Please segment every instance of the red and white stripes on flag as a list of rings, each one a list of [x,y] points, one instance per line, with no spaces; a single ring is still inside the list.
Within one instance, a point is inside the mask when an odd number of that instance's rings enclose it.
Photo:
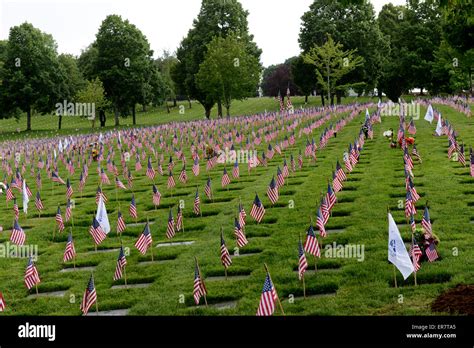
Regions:
[[[94,283],[94,279],[91,275],[90,281],[89,279],[88,285],[84,293],[82,301],[80,307],[81,310],[84,315],[88,315],[87,314],[94,303],[96,303],[97,299],[97,295]]]
[[[41,282],[37,269],[36,265],[34,263],[31,258],[30,258],[27,265],[24,278],[24,282],[28,290],[29,289],[30,289],[37,285]]]
[[[127,264],[127,262],[123,247],[121,247],[117,261],[116,267],[113,280],[116,281],[122,278],[124,270]]]
[[[279,299],[269,274],[267,273],[264,284],[259,305],[256,316],[269,316],[273,315],[275,308],[275,302]]]

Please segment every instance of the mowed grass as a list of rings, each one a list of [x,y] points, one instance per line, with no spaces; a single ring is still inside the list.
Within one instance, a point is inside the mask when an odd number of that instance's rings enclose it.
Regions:
[[[290,177],[282,189],[277,207],[271,207],[265,193],[269,182],[283,160],[277,154],[267,168],[260,167],[247,176],[246,165],[241,165],[241,178],[232,182],[229,191],[219,189],[223,165],[210,171],[216,200],[213,204],[205,199],[203,190],[207,177],[201,161],[201,174],[196,180],[188,168],[190,180],[186,187],[178,183],[171,198],[166,186],[167,177],[158,177],[157,184],[162,194],[162,205],[156,211],[151,204],[151,181],[142,174],[135,174],[134,187],[140,223],[150,219],[154,246],[167,241],[165,236],[169,205],[176,216],[176,206],[181,198],[185,204],[184,232],[179,232],[172,242],[195,241],[192,245],[153,248],[155,264],[139,264],[151,260],[150,252],[144,258],[133,246],[144,226],[128,227],[122,238],[124,246],[130,248],[127,270],[128,284],[151,283],[145,288],[113,289],[113,278],[118,252],[95,253],[88,229],[96,208],[94,197],[96,188],[95,166],[91,166],[88,183],[81,199],[77,187],[79,172],[71,179],[75,190],[74,235],[78,255],[76,266],[87,267],[95,266],[94,274],[100,311],[130,308],[129,315],[255,315],[265,277],[264,262],[268,266],[287,315],[431,315],[430,304],[443,291],[459,283],[473,283],[473,262],[474,198],[473,179],[468,174],[468,168],[447,159],[447,139],[432,136],[435,126],[421,120],[417,121],[416,145],[423,159],[423,164],[415,164],[415,185],[422,198],[417,205],[419,212],[415,221],[420,222],[423,205],[428,199],[434,232],[441,240],[438,250],[442,260],[430,264],[424,262],[418,274],[419,286],[414,287],[413,276],[404,282],[398,273],[399,289],[393,288],[393,267],[387,261],[387,205],[391,209],[395,220],[402,225],[404,220],[403,208],[398,208],[399,200],[404,200],[404,185],[402,151],[390,148],[382,133],[389,128],[397,129],[398,117],[383,117],[381,125],[374,125],[375,140],[367,140],[356,168],[340,194],[326,229],[340,229],[344,231],[329,234],[323,241],[323,249],[317,272],[308,272],[305,276],[308,299],[302,300],[303,289],[295,270],[298,258],[297,244],[299,235],[304,237],[311,216],[315,220],[316,207],[326,186],[336,159],[342,160],[343,153],[358,134],[364,116],[360,115],[345,127],[318,155],[317,163],[309,166],[306,159],[303,169]],[[52,196],[51,184],[43,174],[42,199],[47,210],[38,218],[32,201],[27,219],[22,212],[20,223],[26,230],[28,244],[37,244],[40,254],[37,264],[41,280],[39,292],[66,291],[62,298],[47,297],[29,300],[23,281],[26,259],[0,259],[0,288],[8,306],[5,315],[80,315],[79,305],[91,271],[59,272],[72,264],[63,265],[62,258],[66,240],[66,233],[52,241],[55,211],[59,201],[65,209],[65,187],[55,187]],[[228,280],[209,278],[225,275],[220,260],[220,228],[224,230],[227,246],[234,253],[233,221],[240,198],[248,214],[256,191],[267,209],[263,223],[256,225],[248,215],[246,232],[250,243],[238,252],[249,256],[233,257]],[[365,246],[364,261],[325,257],[324,246],[334,242],[341,244],[360,244]],[[459,133],[458,140],[474,145],[473,121],[447,107],[438,107]],[[103,187],[110,201],[107,205],[112,231],[99,249],[120,247],[120,241],[114,233],[118,206],[113,185]],[[208,306],[195,306],[192,295],[194,276],[194,257],[198,258],[208,291]],[[9,240],[13,213],[2,198],[0,205],[0,222],[5,231],[0,234],[0,243]],[[118,199],[127,223],[135,223],[128,214],[131,191],[119,192]],[[203,217],[192,215],[192,207],[197,184],[200,189]],[[294,147],[284,152],[296,156],[299,148],[304,149],[306,138],[302,136]],[[236,308],[219,310],[211,305],[231,301],[237,301]],[[410,236],[407,226],[401,226],[402,236],[408,241]],[[319,138],[323,126],[312,133],[315,139]],[[309,269],[314,269],[314,259],[308,255]],[[34,180],[26,175],[30,187],[35,191]],[[175,179],[181,167],[179,163],[175,170]],[[66,174],[62,165],[60,174],[65,178]],[[289,208],[290,200],[294,202],[294,209]]]
[[[72,116],[63,116],[62,129],[58,132],[58,118],[54,113],[46,115],[35,115],[32,119],[32,132],[26,132],[26,116],[24,115],[18,120],[13,118],[0,120],[0,141],[12,139],[21,139],[25,137],[54,137],[60,135],[97,132],[130,127],[133,123],[131,115],[127,117],[120,117],[120,127],[114,127],[114,115],[108,111],[106,127],[100,128],[98,117],[93,130],[91,122],[84,117]],[[177,103],[177,107],[171,107],[169,114],[165,106],[150,108],[145,112],[141,112],[141,107],[137,107],[136,119],[138,127],[180,121],[205,120],[204,108],[197,102],[193,101],[190,109],[187,101]],[[241,101],[233,101],[231,108],[231,117],[250,115],[267,111],[272,112],[279,110],[279,103],[274,98],[264,97],[260,98],[251,98]],[[304,97],[295,96],[291,98],[294,108],[321,106],[321,97],[309,97],[307,105]],[[377,98],[359,97],[348,97],[341,100],[345,104],[356,102],[364,103],[371,100],[377,102]],[[217,105],[212,109],[211,116],[212,120],[217,117]]]

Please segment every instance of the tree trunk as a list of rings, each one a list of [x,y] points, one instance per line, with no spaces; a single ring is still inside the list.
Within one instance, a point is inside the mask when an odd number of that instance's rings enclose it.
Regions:
[[[188,96],[189,109],[192,109],[192,105],[191,100]]]
[[[142,107],[142,112],[146,112],[147,111],[146,108],[147,107],[146,104],[143,104]]]
[[[341,104],[342,97],[342,93],[339,91],[337,92],[336,93],[336,100],[337,104]]]
[[[173,107],[177,107],[177,100],[175,97],[173,100]]]
[[[133,103],[132,108],[132,115],[133,125],[136,125],[136,107],[135,103]]]
[[[223,113],[222,110],[222,104],[221,100],[219,100],[217,101],[218,111],[218,118],[222,118]]]
[[[62,114],[59,114],[58,117],[58,130],[61,130],[62,126]]]
[[[115,126],[119,126],[120,125],[119,120],[119,110],[117,106],[115,106],[114,111],[115,122]]]
[[[226,114],[227,118],[230,118],[230,105],[227,106],[226,104]]]
[[[167,99],[165,102],[167,110],[168,115],[170,113],[170,109],[169,104]]]
[[[32,107],[28,106],[27,113],[27,129],[25,130],[30,131],[31,129],[31,108]]]
[[[321,94],[321,101],[323,108],[325,105],[325,99],[323,94]]]
[[[334,104],[334,94],[331,95],[331,100],[330,101],[332,107]]]
[[[378,87],[377,90],[378,98],[381,100],[383,96],[382,95],[382,91],[380,87]]]
[[[212,107],[205,107],[205,115],[207,119],[211,119],[210,118]]]
[[[308,102],[308,95],[305,95],[305,104],[309,103]]]
[[[421,87],[420,90],[420,96],[423,96],[424,95],[423,91],[424,87]]]

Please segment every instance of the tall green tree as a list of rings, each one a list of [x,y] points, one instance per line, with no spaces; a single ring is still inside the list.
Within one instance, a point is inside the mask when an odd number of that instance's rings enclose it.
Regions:
[[[5,49],[5,60],[1,75],[2,82],[0,89],[2,114],[6,116],[20,110],[27,114],[27,130],[31,130],[31,117],[33,109],[43,114],[51,112],[57,102],[62,96],[65,83],[65,76],[58,59],[56,44],[52,36],[44,33],[26,22],[18,26],[12,27],[9,34],[8,42]]]
[[[214,99],[222,102],[226,109],[226,115],[230,117],[230,108],[232,100],[241,100],[256,94],[258,85],[260,78],[261,66],[259,60],[254,56],[247,52],[245,43],[232,34],[225,38],[219,37],[214,38],[208,45],[206,57],[201,65],[198,73],[196,77],[197,86],[208,95]]]
[[[307,103],[309,95],[316,89],[317,85],[317,80],[314,65],[305,63],[303,58],[300,56],[292,62],[291,67],[294,82],[298,87],[301,92],[305,97],[305,103]]]
[[[152,62],[152,57],[153,53],[146,38],[138,28],[127,20],[123,20],[119,15],[109,15],[102,23],[96,36],[96,42],[94,45],[97,49],[97,56],[95,70],[98,76],[103,83],[108,98],[111,102],[114,110],[115,120],[115,126],[119,125],[119,114],[130,108],[132,109],[133,120],[133,124],[136,124],[135,110],[135,105],[143,99],[143,93],[147,75],[150,71]]]
[[[341,79],[352,71],[363,64],[363,59],[359,56],[355,55],[356,50],[343,50],[342,44],[335,42],[329,34],[326,43],[320,46],[315,46],[308,51],[303,57],[305,63],[314,65],[316,69],[316,76],[319,83],[327,94],[331,104],[335,104],[333,98],[337,91],[344,90],[350,87],[354,87],[358,83],[341,84]]]
[[[377,22],[372,4],[368,1],[315,0],[302,18],[302,26],[300,30],[299,42],[302,50],[305,54],[315,45],[320,46],[325,43],[328,33],[337,42],[341,43],[345,49],[357,49],[357,54],[364,59],[364,64],[345,76],[344,83],[357,82],[364,82],[365,85],[359,84],[359,92],[371,92],[377,84],[381,71],[381,67],[384,62],[383,57],[386,53],[386,47]],[[337,91],[337,98],[339,103],[344,91]]]
[[[69,102],[74,102],[77,93],[80,89],[84,87],[86,82],[83,77],[79,69],[77,63],[77,59],[73,55],[67,54],[62,54],[58,56],[59,63],[62,73],[65,77],[65,82],[63,86],[61,94],[63,99]],[[62,113],[58,117],[58,129],[60,130],[62,126]]]
[[[155,65],[157,66],[162,78],[164,85],[164,97],[168,112],[169,114],[170,110],[168,104],[168,100],[173,101],[173,106],[176,106],[177,90],[176,85],[172,77],[172,72],[175,68],[178,63],[176,56],[172,55],[168,51],[164,51],[161,57],[155,60]]]
[[[110,104],[105,95],[105,91],[102,83],[98,77],[90,81],[86,81],[83,87],[77,92],[76,97],[76,101],[80,103],[85,103],[94,105],[96,115],[100,110],[104,110],[108,108]],[[93,129],[95,127],[95,123],[96,117],[91,120]]]
[[[187,35],[182,41],[177,50],[177,58],[179,62],[173,72],[173,77],[180,90],[185,90],[187,95],[191,98],[196,99],[204,107],[206,117],[209,118],[211,110],[217,100],[211,95],[201,90],[196,83],[195,75],[199,72],[200,66],[204,60],[207,52],[208,45],[214,37],[225,37],[231,33],[236,33],[245,44],[247,52],[259,60],[261,52],[253,40],[253,36],[249,33],[247,20],[248,12],[243,9],[241,4],[236,0],[202,0],[201,8],[199,13]]]

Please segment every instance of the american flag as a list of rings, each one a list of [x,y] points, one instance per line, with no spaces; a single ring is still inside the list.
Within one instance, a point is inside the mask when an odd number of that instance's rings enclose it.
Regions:
[[[175,181],[173,177],[172,171],[169,171],[168,183],[167,184],[168,189],[174,188],[176,184],[175,185]]]
[[[271,160],[273,157],[275,153],[274,149],[273,149],[271,144],[269,144],[267,149],[266,156],[267,157]]]
[[[273,177],[269,185],[267,190],[267,194],[273,206],[276,202],[277,202],[279,198],[279,194],[277,186],[276,186],[274,177]]]
[[[178,179],[180,179],[178,180],[184,184],[186,184],[187,180],[187,175],[185,166],[184,164],[182,171],[181,171]]]
[[[4,298],[2,293],[0,291],[0,312],[3,312],[4,311],[6,307]]]
[[[259,305],[256,316],[269,316],[273,315],[275,308],[275,303],[278,299],[276,291],[272,282],[269,274],[267,273],[264,284]]]
[[[222,264],[226,270],[232,263],[232,260],[231,260],[229,252],[226,246],[225,241],[223,235],[223,231],[221,234],[221,242],[220,255]]]
[[[120,209],[118,212],[117,227],[117,233],[121,233],[125,231],[126,227],[126,225],[121,212],[120,213]]]
[[[294,172],[295,172],[296,168],[295,160],[294,159],[293,154],[291,154],[290,157],[290,163],[291,171]]]
[[[410,248],[410,252],[409,253],[412,259],[413,264],[415,272],[418,272],[421,267],[420,258],[421,260],[422,252],[416,241],[414,241]]]
[[[19,208],[15,197],[13,205],[13,210],[15,217],[15,219],[19,220]]]
[[[418,194],[411,178],[409,176],[408,179],[408,184],[409,190],[412,196],[413,201],[416,203],[420,198],[419,194]]]
[[[227,172],[226,168],[224,168],[223,175],[221,180],[221,184],[223,188],[224,187],[230,184],[230,178]]]
[[[289,171],[288,166],[286,160],[287,159],[284,159],[283,164],[282,174],[284,178],[288,177],[289,175]]]
[[[313,151],[313,149],[312,145],[309,141],[309,139],[307,139],[306,143],[305,152],[305,156],[308,157],[312,155]]]
[[[96,193],[96,204],[99,204],[100,198],[101,196],[104,203],[104,205],[107,201],[108,200],[106,195],[105,194],[102,190],[100,186],[98,186]]]
[[[292,109],[293,105],[292,107],[292,103],[290,97],[290,89],[288,86],[287,91],[287,108],[288,110]]]
[[[120,188],[121,189],[126,190],[126,188],[124,184],[122,183],[118,177],[115,177],[115,180],[116,188]]]
[[[84,315],[88,315],[87,314],[94,303],[96,303],[97,299],[97,295],[94,283],[94,280],[92,276],[91,276],[86,289],[84,293],[82,301],[80,307],[81,310]]]
[[[198,190],[197,188],[194,201],[193,210],[196,215],[199,215],[201,210],[200,209],[200,199]]]
[[[277,188],[279,188],[283,186],[285,181],[284,178],[283,174],[278,165],[277,170]]]
[[[240,174],[239,166],[238,161],[239,160],[236,160],[233,167],[232,171],[232,175],[235,179],[239,178]]]
[[[196,259],[195,269],[194,284],[193,294],[196,305],[198,305],[200,301],[201,296],[205,296],[207,294],[207,290],[205,286],[204,282],[201,276],[198,264]]]
[[[404,155],[404,159],[406,164],[410,170],[414,168],[413,162],[408,152],[408,148],[406,147],[405,146]]]
[[[11,242],[16,245],[24,245],[26,238],[26,236],[23,230],[20,226],[17,219],[16,221],[15,219],[13,226],[12,233],[10,239]]]
[[[259,223],[261,222],[265,214],[265,210],[263,205],[258,196],[258,194],[256,194],[250,213],[250,217],[251,216]]]
[[[136,219],[138,218],[137,209],[135,199],[135,197],[133,193],[132,196],[131,202],[129,208],[129,213],[132,218]]]
[[[246,217],[246,213],[244,208],[242,204],[240,202],[239,206],[238,211],[239,222],[242,227],[244,227],[246,223],[245,221]]]
[[[110,181],[108,177],[103,168],[101,170],[100,176],[101,182],[102,184],[106,184],[109,185],[110,183]]]
[[[247,240],[242,228],[237,218],[235,218],[234,223],[234,233],[236,237],[238,247],[242,248],[243,247],[248,244],[248,240]]]
[[[63,231],[65,228],[63,220],[61,213],[60,207],[58,206],[57,212],[55,218],[56,224],[57,222],[58,230],[59,232]]]
[[[36,266],[32,260],[33,259],[29,258],[25,273],[24,280],[27,289],[30,289],[37,285],[41,282]]]
[[[67,262],[73,259],[76,255],[76,253],[72,235],[72,233],[71,232],[68,236],[68,240],[66,245],[63,260],[65,262]]]
[[[71,186],[69,178],[68,177],[66,184],[66,197],[67,199],[71,199],[74,191],[73,190],[72,186]]]
[[[350,155],[345,155],[344,161],[346,170],[349,172],[352,172],[353,169],[350,158]]]
[[[200,170],[199,161],[197,157],[194,161],[192,168],[192,173],[193,171],[194,176],[198,176],[200,172]]]
[[[305,240],[304,250],[308,253],[314,255],[315,257],[319,257],[321,256],[320,249],[318,241],[314,232],[314,228],[311,224],[307,231],[306,242]]]
[[[158,190],[155,184],[153,184],[152,188],[153,194],[152,199],[153,203],[155,206],[159,206],[160,204],[161,198],[161,194]]]
[[[154,169],[153,168],[151,160],[151,158],[149,155],[148,160],[146,175],[149,179],[154,180],[156,174]]]
[[[437,258],[438,260],[439,256],[436,250],[436,248],[434,242],[432,242],[425,250],[426,255],[429,261],[430,262],[434,262]]]
[[[115,272],[113,280],[116,281],[122,278],[123,274],[123,272],[127,264],[127,262],[123,247],[121,247],[119,253],[119,255],[117,261]]]
[[[143,231],[139,238],[135,244],[135,246],[139,251],[141,254],[145,255],[148,249],[152,244],[152,238],[149,226],[149,223],[147,222]]]
[[[204,189],[205,195],[209,198],[207,199],[212,199],[212,193],[211,180],[209,177],[208,179]]]
[[[169,214],[166,236],[168,239],[172,239],[175,235],[175,228],[174,219],[172,214],[172,210],[170,208]]]
[[[64,185],[65,183],[63,179],[59,177],[58,173],[54,171],[53,171],[51,175],[51,178],[53,182],[56,182]]]
[[[87,176],[83,175],[83,172],[80,173],[79,182],[79,189],[82,193],[82,191],[85,185],[86,181],[86,177]]]
[[[431,236],[432,234],[432,226],[431,224],[429,212],[427,206],[424,211],[423,218],[421,222],[422,228],[423,228],[425,233],[427,236]]]
[[[340,165],[338,160],[336,163],[336,175],[341,184],[343,184],[341,183],[347,179],[347,177],[344,171]]]
[[[299,256],[298,271],[299,279],[301,280],[304,276],[304,274],[308,266],[307,260],[305,254],[301,241],[300,239],[298,245]]]
[[[412,154],[415,158],[417,158],[421,163],[421,157],[418,151],[417,150],[416,145],[413,145]]]
[[[283,112],[284,110],[284,101],[281,95],[281,94],[280,90],[276,99],[278,99],[280,104],[280,112]]]
[[[299,169],[302,169],[303,165],[303,157],[300,149],[298,157],[298,163]]]
[[[473,153],[472,148],[470,148],[470,174],[473,178],[474,176],[474,151]]]
[[[181,209],[179,205],[178,204],[177,210],[176,225],[176,230],[179,232],[182,228],[183,230],[183,214]]]
[[[464,144],[461,144],[458,154],[458,160],[464,167],[466,164],[466,163],[464,151]]]
[[[327,235],[327,234],[325,230],[325,219],[321,210],[321,208],[319,208],[317,212],[317,216],[316,225],[318,227],[319,231],[321,237],[326,237]]]
[[[320,208],[322,215],[324,225],[326,225],[329,219],[330,215],[330,208],[328,204],[325,195],[321,200]]]
[[[452,156],[452,155],[456,150],[456,144],[450,139],[448,139],[448,156],[449,160]]]
[[[6,186],[6,202],[7,202],[14,199],[15,197],[10,186],[7,183]]]
[[[168,171],[172,171],[172,170],[174,167],[174,163],[171,155],[170,157],[168,167]]]
[[[32,197],[32,193],[27,183],[25,181],[25,186],[27,195],[28,197]]]
[[[330,210],[333,208],[337,200],[337,198],[334,191],[329,183],[328,183],[327,187],[326,200],[327,204],[328,202],[329,210]]]
[[[409,191],[408,190],[406,194],[405,207],[405,216],[408,217],[412,215],[416,215],[416,209],[415,204],[412,198],[411,192]]]
[[[40,211],[44,209],[44,207],[40,196],[40,192],[38,191],[36,195],[35,201],[35,205],[38,211]]]
[[[70,200],[68,199],[66,204],[65,217],[65,221],[67,222],[71,219],[72,215],[72,204]]]
[[[89,232],[94,240],[95,244],[98,245],[106,238],[106,235],[101,226],[95,217],[94,216],[92,223],[90,227]]]

